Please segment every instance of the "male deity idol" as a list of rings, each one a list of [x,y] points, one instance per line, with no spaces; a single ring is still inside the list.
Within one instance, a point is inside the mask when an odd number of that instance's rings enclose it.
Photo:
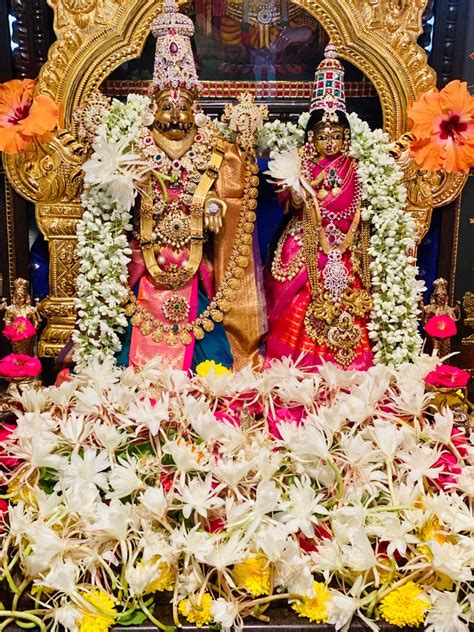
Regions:
[[[258,364],[258,343],[263,331],[263,303],[258,291],[258,264],[254,257],[252,230],[256,204],[257,166],[233,144],[219,137],[218,128],[199,109],[197,100],[200,89],[190,42],[194,29],[191,19],[180,13],[174,0],[169,0],[151,28],[157,40],[154,73],[149,92],[154,104],[148,127],[143,128],[137,145],[142,157],[151,168],[142,189],[129,269],[129,284],[133,291],[128,311],[131,316],[131,329],[120,360],[138,367],[158,355],[167,366],[188,370],[207,358],[236,369],[248,363]]]
[[[368,315],[371,309],[370,278],[366,248],[368,236],[361,220],[361,185],[358,178],[356,161],[349,155],[350,129],[346,113],[343,66],[337,59],[334,46],[328,45],[324,58],[317,70],[311,108],[301,160],[303,177],[307,187],[304,198],[290,188],[281,194],[290,218],[279,239],[273,256],[267,288],[269,316],[269,331],[266,360],[285,357],[302,360],[308,367],[315,367],[323,361],[328,361],[346,369],[366,369],[373,363],[367,329]]]

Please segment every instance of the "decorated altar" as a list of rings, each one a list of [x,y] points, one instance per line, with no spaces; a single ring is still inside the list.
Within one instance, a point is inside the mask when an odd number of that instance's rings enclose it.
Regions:
[[[9,387],[1,395],[0,464],[1,630],[11,626],[79,632],[104,632],[118,626],[139,629],[264,629],[336,630],[425,628],[429,632],[467,632],[474,622],[472,576],[474,564],[472,501],[474,496],[473,406],[469,396],[470,371],[458,367],[450,349],[464,315],[445,278],[421,280],[419,249],[436,209],[458,199],[474,164],[474,101],[466,82],[455,79],[439,90],[419,35],[427,23],[427,2],[249,2],[71,2],[52,2],[56,38],[37,79],[14,79],[0,85],[0,145],[10,186],[34,205],[36,224],[48,246],[41,262],[49,278],[39,297],[38,276],[32,271],[33,299],[27,279],[16,278],[9,297],[0,302],[11,352],[0,359],[0,377]]]

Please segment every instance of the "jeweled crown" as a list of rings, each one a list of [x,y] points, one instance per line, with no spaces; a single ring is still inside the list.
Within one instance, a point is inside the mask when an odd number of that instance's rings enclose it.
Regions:
[[[337,52],[336,48],[333,44],[329,43],[326,48],[324,54],[324,58],[319,65],[316,71],[312,98],[310,108],[310,112],[320,109],[325,111],[324,118],[328,120],[337,120],[337,111],[346,113],[345,89],[344,84],[344,68],[341,62],[337,58]]]
[[[167,89],[185,88],[189,90],[198,92],[201,88],[197,75],[190,39],[194,33],[194,26],[192,20],[187,16],[179,12],[179,8],[176,0],[165,0],[163,4],[163,11],[157,16],[152,25],[152,33],[157,38],[153,77],[150,87],[152,93]]]

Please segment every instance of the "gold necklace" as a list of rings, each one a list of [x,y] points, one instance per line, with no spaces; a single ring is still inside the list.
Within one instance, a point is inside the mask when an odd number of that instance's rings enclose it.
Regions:
[[[258,185],[259,181],[258,175],[259,169],[254,155],[248,154],[245,165],[244,190],[239,220],[229,261],[220,287],[205,310],[192,322],[180,322],[166,323],[152,316],[139,302],[133,293],[129,293],[125,310],[126,316],[131,316],[133,325],[139,327],[143,335],[151,336],[153,340],[159,342],[165,339],[170,346],[179,343],[187,345],[193,341],[192,335],[198,340],[203,339],[206,333],[213,331],[215,324],[223,321],[225,313],[229,311],[232,304],[235,300],[245,274],[245,270],[249,265],[252,248],[252,235],[256,218],[255,210],[257,206]],[[174,297],[177,307],[176,311],[185,309],[184,304],[178,305],[177,300],[181,298],[177,293]],[[169,309],[173,309],[173,302],[170,301]]]

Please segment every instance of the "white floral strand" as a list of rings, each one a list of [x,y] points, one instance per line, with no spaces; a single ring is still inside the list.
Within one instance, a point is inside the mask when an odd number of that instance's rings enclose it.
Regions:
[[[77,327],[73,335],[75,361],[79,367],[85,366],[91,357],[103,361],[112,357],[121,347],[119,336],[128,324],[122,307],[127,295],[127,267],[131,252],[128,246],[127,234],[132,228],[131,208],[137,193],[137,184],[147,167],[133,151],[145,114],[149,111],[150,99],[139,95],[129,95],[126,104],[115,100],[103,123],[98,130],[91,159],[84,164],[85,178],[85,188],[81,199],[84,207],[84,212],[77,230],[78,245],[77,250],[81,265],[78,279],[76,304],[78,312]]]
[[[349,117],[351,128],[351,155],[358,160],[358,173],[363,185],[363,220],[370,221],[372,227],[370,244],[372,292],[374,306],[368,327],[376,363],[397,366],[407,361],[412,361],[420,352],[422,341],[418,329],[419,302],[421,285],[417,278],[418,271],[414,257],[409,254],[415,250],[415,223],[412,217],[406,210],[406,190],[402,183],[403,173],[389,152],[391,146],[385,133],[381,130],[372,131],[366,122],[359,119],[353,112]]]

